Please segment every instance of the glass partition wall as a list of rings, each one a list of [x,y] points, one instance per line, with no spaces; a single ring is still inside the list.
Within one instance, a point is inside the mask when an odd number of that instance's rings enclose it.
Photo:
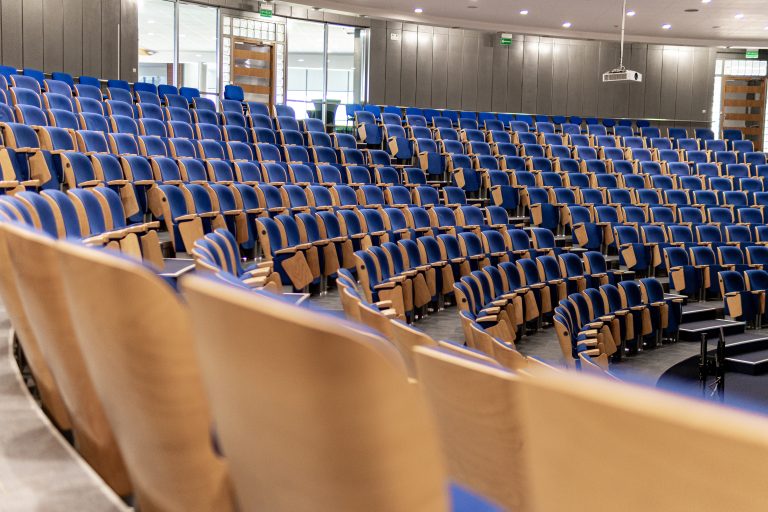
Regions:
[[[312,117],[324,119],[327,125],[346,123],[346,110],[340,106],[364,101],[367,95],[366,75],[368,30],[363,28],[289,19],[287,23],[288,33],[288,84],[286,102],[294,108],[298,118]]]
[[[345,105],[364,102],[367,96],[368,29],[270,16],[263,19],[258,13],[228,10],[175,0],[139,0],[139,81],[198,88],[203,94],[219,95],[226,84],[234,83],[242,87],[248,100],[269,103],[287,103],[295,109],[298,118],[314,117],[325,120],[327,125],[344,124],[347,119]]]
[[[219,91],[218,68],[218,35],[219,25],[217,8],[169,0],[140,0],[138,4],[139,26],[139,81],[160,84],[174,84],[180,87],[184,86],[197,88],[204,94],[216,95]]]
[[[174,67],[176,47],[174,34],[175,20],[175,8],[174,3],[164,0],[140,0],[139,5],[139,51],[138,81],[157,84],[174,84]]]

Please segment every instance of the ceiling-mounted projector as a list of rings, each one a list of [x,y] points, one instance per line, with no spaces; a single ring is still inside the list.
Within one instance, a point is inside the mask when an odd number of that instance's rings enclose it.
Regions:
[[[603,72],[602,79],[603,82],[614,82],[625,81],[642,82],[642,74],[636,71],[629,70],[625,69],[615,69],[604,73]]]
[[[628,81],[633,82],[642,82],[642,74],[635,71],[626,69],[623,64],[626,14],[626,0],[623,0],[622,5],[622,17],[620,37],[620,59],[619,66],[612,70],[603,73],[602,78],[602,82],[624,82]]]

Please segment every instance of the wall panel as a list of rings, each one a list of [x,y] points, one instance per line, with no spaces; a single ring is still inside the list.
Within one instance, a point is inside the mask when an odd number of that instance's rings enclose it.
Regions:
[[[644,117],[645,113],[645,90],[647,78],[646,73],[647,46],[642,44],[632,44],[630,48],[629,69],[640,72],[643,76],[643,82],[632,84],[629,89],[629,100],[628,115],[631,117]]]
[[[480,37],[479,44],[478,73],[477,90],[477,109],[483,111],[492,111],[493,73],[493,45],[492,38],[489,34],[484,34]]]
[[[43,0],[24,0],[22,11],[22,40],[23,62],[24,67],[40,69],[44,68],[43,11]]]
[[[538,38],[530,38],[526,37],[523,47],[522,86],[521,111],[526,112],[533,112],[537,109],[538,89],[538,73],[539,45]]]
[[[692,81],[694,53],[691,49],[681,48],[679,51],[678,65],[677,69],[676,100],[674,115],[669,115],[669,113],[664,113],[667,118],[692,119],[692,105],[693,83]]]
[[[509,54],[507,78],[507,109],[511,112],[522,112],[523,69],[524,43],[522,38],[515,38],[509,49]]]
[[[369,100],[373,103],[381,104],[386,102],[385,92],[386,56],[386,50],[388,35],[385,22],[373,19],[370,34],[370,59],[369,82]]]
[[[676,108],[678,74],[679,62],[679,49],[675,47],[665,46],[662,52],[662,61],[660,99],[660,104],[659,117],[664,118],[668,117],[671,112],[673,117]]]
[[[435,108],[447,108],[448,68],[448,57],[449,35],[444,33],[439,34],[435,32],[432,50],[433,59],[432,72],[432,82],[431,87],[432,91],[431,98],[431,106]]]
[[[22,0],[3,0],[2,4],[1,31],[3,64],[19,68],[23,67],[22,12]]]
[[[508,110],[507,103],[507,88],[508,68],[507,64],[509,57],[509,46],[502,46],[493,40],[492,57],[492,103],[491,110],[496,111],[503,112]]]
[[[598,88],[600,84],[599,53],[599,43],[591,42],[587,42],[584,47],[584,51],[582,64],[583,68],[582,83],[582,110],[581,114],[585,116],[592,116],[597,115],[598,107]]]
[[[63,0],[46,0],[43,21],[43,69],[48,70],[58,70],[62,69],[64,61],[63,56],[63,18],[64,14],[63,9]]]
[[[568,88],[569,64],[568,60],[569,56],[569,45],[565,42],[555,39],[553,47],[553,66],[552,89],[552,97],[551,112],[565,115],[567,112]]]
[[[660,104],[661,98],[662,49],[662,47],[655,45],[649,45],[647,53],[645,83],[645,97],[644,102],[645,104],[644,117],[653,118],[659,118],[661,110]]]
[[[120,51],[121,55],[120,68],[120,78],[131,81],[136,81],[138,77],[138,13],[135,0],[121,0],[120,29]]]
[[[418,35],[416,31],[407,30],[403,30],[402,34],[401,55],[401,72],[400,76],[401,80],[401,89],[399,105],[416,105],[416,99],[417,61],[417,51]]]
[[[83,67],[82,72],[87,75],[100,76],[101,72],[102,55],[101,51],[102,37],[102,4],[101,0],[83,0],[82,8],[83,16]]]
[[[402,42],[402,30],[387,27],[386,50],[386,65],[385,88],[385,103],[393,105],[401,105],[401,86]]]
[[[450,29],[448,36],[447,69],[447,74],[446,79],[447,83],[446,94],[446,107],[450,109],[462,109],[462,79],[461,75],[462,69],[462,52],[464,35],[463,31],[456,29]]]
[[[553,113],[552,106],[553,82],[553,40],[550,38],[541,38],[538,44],[537,88],[536,102],[535,111],[547,114]]]
[[[66,28],[63,32],[63,60],[62,69],[75,76],[82,74],[83,60],[83,17],[82,0],[63,0],[63,24]],[[136,32],[136,38],[138,41],[138,26]]]
[[[478,72],[479,45],[480,41],[479,37],[472,33],[465,33],[462,42],[462,64],[460,71],[456,79],[461,82],[461,109],[466,110],[477,110]]]
[[[433,60],[433,35],[432,31],[422,31],[421,26],[418,34],[417,53],[416,82],[416,98],[415,105],[423,107],[429,107],[432,102],[431,97],[433,76],[432,78]]]
[[[567,80],[567,103],[565,113],[569,115],[578,115],[583,113],[583,76],[584,68],[583,64],[584,60],[585,48],[584,44],[569,44],[567,48],[568,53],[567,58],[568,71]]]

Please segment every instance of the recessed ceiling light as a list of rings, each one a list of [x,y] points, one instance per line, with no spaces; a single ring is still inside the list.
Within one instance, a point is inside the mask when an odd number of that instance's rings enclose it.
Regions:
[[[564,22],[562,25],[563,28],[570,28],[572,26],[571,22]]]
[[[632,17],[636,15],[636,12],[632,10],[628,11],[627,11],[626,15],[629,17]]]
[[[202,57],[202,54],[195,54],[195,57],[199,58]]]
[[[306,61],[302,58],[300,58],[296,60],[298,61],[296,62],[302,62]]]
[[[671,24],[664,24],[663,26],[662,24],[662,29],[667,30],[671,29]]]
[[[701,3],[706,4],[710,3],[712,1],[710,0],[701,0]]]
[[[740,19],[744,18],[744,14],[743,13],[739,13],[734,16],[735,19]]]
[[[419,14],[423,13],[423,9],[421,8],[415,8],[414,11],[415,13]]]
[[[519,14],[524,16],[527,15],[528,15],[529,11],[527,10],[521,10],[519,13]]]

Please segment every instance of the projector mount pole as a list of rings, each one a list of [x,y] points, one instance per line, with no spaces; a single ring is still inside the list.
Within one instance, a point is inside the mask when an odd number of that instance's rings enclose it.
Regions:
[[[624,45],[625,32],[626,12],[626,0],[623,0],[622,13],[621,33],[620,40],[620,64],[619,68],[622,72],[626,69],[623,65]]]

